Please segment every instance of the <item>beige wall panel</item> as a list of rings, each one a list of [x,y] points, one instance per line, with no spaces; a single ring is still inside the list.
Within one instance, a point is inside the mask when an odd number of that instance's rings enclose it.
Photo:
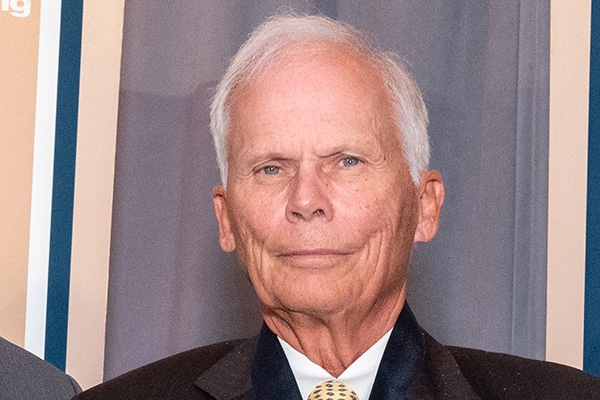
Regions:
[[[551,7],[550,127],[548,253],[547,349],[547,359],[580,368],[583,361],[583,334],[585,255],[587,147],[591,0],[552,0]]]
[[[35,1],[29,13],[26,8],[22,10],[0,10],[0,261],[0,335],[23,347],[24,338],[27,285],[28,252],[34,134],[39,26],[39,2]],[[20,6],[27,3],[21,2]]]
[[[103,371],[111,221],[120,67],[124,0],[113,0],[108,2],[84,1],[84,9],[79,116],[74,211],[67,361],[67,372],[75,378],[84,389],[102,382]]]

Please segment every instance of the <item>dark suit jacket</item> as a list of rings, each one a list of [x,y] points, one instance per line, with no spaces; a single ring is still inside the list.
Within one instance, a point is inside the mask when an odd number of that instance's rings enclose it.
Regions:
[[[600,379],[572,368],[552,363],[530,360],[513,356],[463,348],[443,346],[415,324],[416,338],[421,342],[419,357],[415,358],[411,374],[407,377],[386,373],[395,368],[391,363],[398,365],[406,362],[405,358],[397,359],[386,356],[398,326],[393,331],[381,364],[371,395],[373,400],[396,399],[453,399],[457,400],[484,399],[600,399]],[[80,400],[105,399],[126,400],[145,399],[199,399],[238,400],[301,399],[290,368],[275,335],[264,327],[259,336],[250,339],[225,342],[184,352],[137,369],[93,388],[73,398]],[[395,381],[404,379],[407,384],[404,388],[394,388],[403,392],[388,390],[388,386],[398,386]],[[260,382],[260,388],[253,388],[253,383]],[[405,349],[401,346],[397,346],[401,354]],[[407,314],[403,311],[399,319]]]
[[[54,366],[23,349],[0,337],[0,400],[30,399],[43,400],[52,400],[69,399],[75,394],[81,391],[79,386],[74,380]]]

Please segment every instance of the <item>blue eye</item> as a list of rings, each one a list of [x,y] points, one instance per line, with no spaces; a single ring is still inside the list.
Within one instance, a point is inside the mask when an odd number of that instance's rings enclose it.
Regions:
[[[342,159],[343,166],[349,167],[350,166],[356,166],[359,162],[359,160],[355,157],[349,156],[347,156]]]
[[[270,165],[268,166],[267,166],[262,169],[265,174],[270,175],[274,175],[280,172],[280,168],[275,166]]]

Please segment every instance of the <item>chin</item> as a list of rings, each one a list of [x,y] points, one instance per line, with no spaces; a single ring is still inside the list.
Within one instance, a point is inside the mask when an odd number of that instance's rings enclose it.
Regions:
[[[346,308],[355,300],[360,290],[353,284],[338,276],[332,277],[325,274],[311,274],[302,273],[298,274],[282,274],[274,280],[264,279],[269,284],[256,286],[258,296],[265,308],[284,311],[311,314],[329,314],[338,312]]]
[[[340,298],[340,296],[333,293],[323,296],[311,296],[307,293],[296,296],[281,298],[278,299],[279,308],[288,312],[303,314],[308,316],[323,317],[330,315],[336,314],[346,309],[350,303],[351,299]]]

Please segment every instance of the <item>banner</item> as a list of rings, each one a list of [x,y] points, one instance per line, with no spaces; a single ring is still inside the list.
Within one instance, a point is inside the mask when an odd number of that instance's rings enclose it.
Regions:
[[[0,328],[2,335],[18,344],[23,340],[25,348],[61,368],[65,368],[74,182],[83,1],[51,0],[0,0],[1,55],[0,68],[1,109],[0,128],[2,139],[0,182],[2,189],[0,221],[3,227],[0,239],[2,246],[0,265],[10,279],[2,283],[3,293],[10,293],[1,298],[3,315],[10,315]]]

